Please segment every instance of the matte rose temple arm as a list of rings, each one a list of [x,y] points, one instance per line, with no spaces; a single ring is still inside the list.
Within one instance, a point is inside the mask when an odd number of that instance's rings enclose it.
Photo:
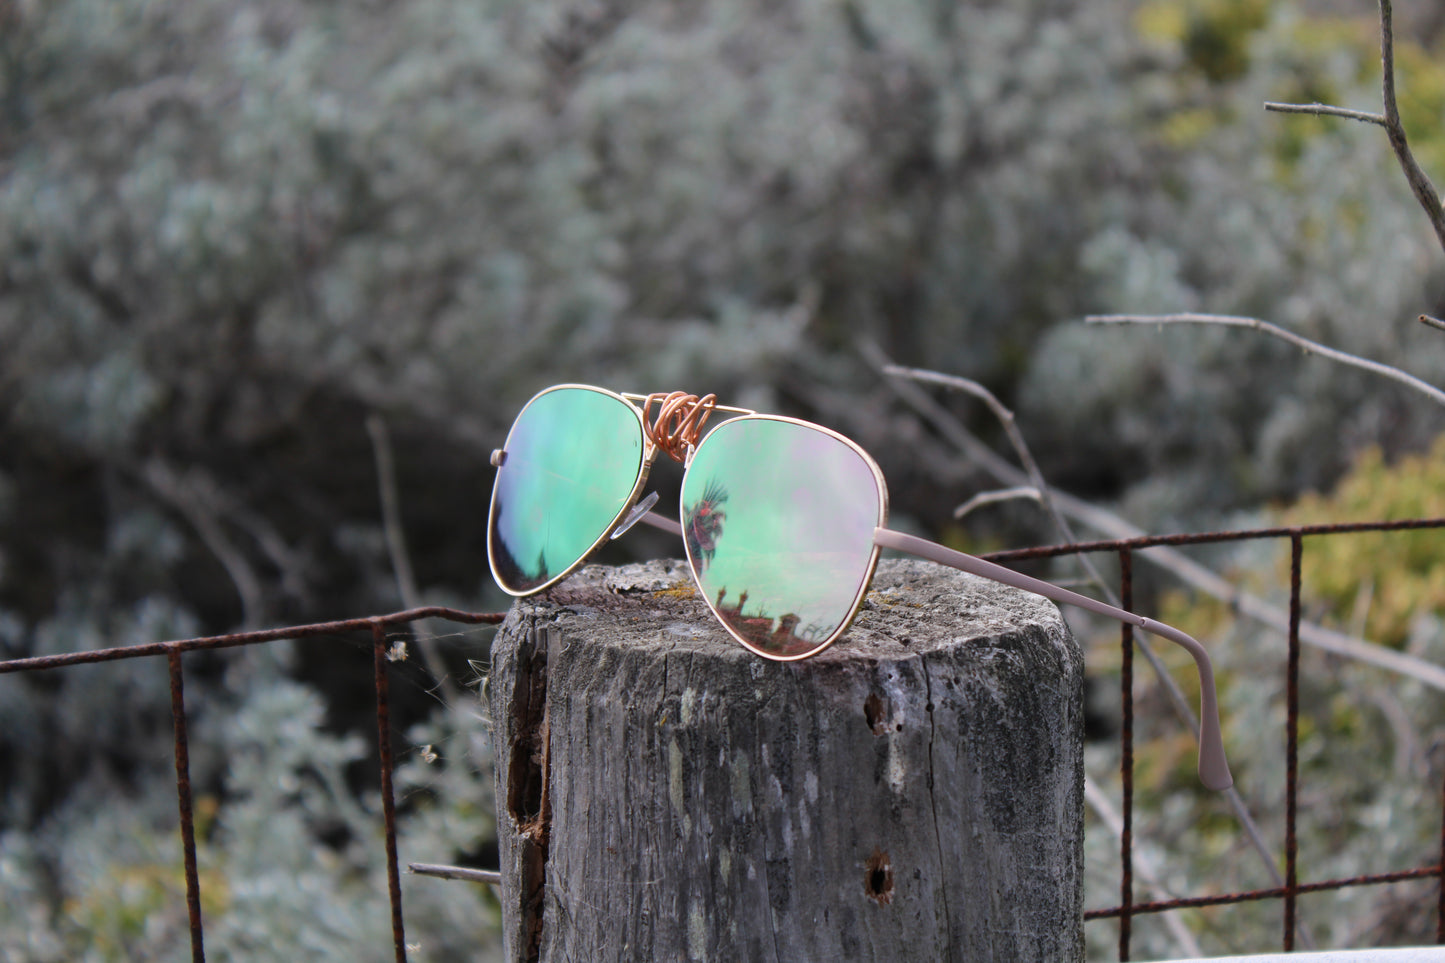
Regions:
[[[1196,640],[1178,629],[970,555],[950,549],[922,538],[883,528],[875,528],[874,543],[878,546],[893,549],[1039,595],[1058,603],[1070,605],[1134,626],[1185,648],[1194,659],[1199,673],[1201,693],[1198,773],[1203,785],[1212,790],[1227,790],[1233,783],[1223,746],[1212,663],[1204,647]],[[683,530],[678,522],[649,511],[630,521],[640,521],[680,536]]]

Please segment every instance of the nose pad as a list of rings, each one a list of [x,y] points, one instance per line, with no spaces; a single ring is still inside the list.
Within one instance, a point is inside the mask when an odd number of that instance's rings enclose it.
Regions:
[[[653,491],[634,505],[630,512],[620,525],[611,534],[610,539],[616,540],[645,516],[658,501],[660,497],[659,492]]]

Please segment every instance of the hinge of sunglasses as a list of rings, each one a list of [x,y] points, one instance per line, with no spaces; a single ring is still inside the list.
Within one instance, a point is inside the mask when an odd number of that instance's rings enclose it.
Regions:
[[[616,539],[626,532],[644,517],[659,500],[660,494],[654,491],[636,503],[621,524],[612,533],[609,539]]]
[[[502,467],[505,463],[507,458],[507,453],[505,449],[496,449],[492,451],[490,458],[490,463],[493,467],[498,468]]]

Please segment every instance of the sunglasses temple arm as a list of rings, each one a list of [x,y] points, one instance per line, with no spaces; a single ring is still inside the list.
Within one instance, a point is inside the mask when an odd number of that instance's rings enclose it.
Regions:
[[[681,525],[676,521],[652,511],[647,511],[638,521],[677,536],[682,536],[683,532]]]
[[[874,531],[874,541],[877,546],[894,549],[1043,596],[1057,603],[1071,605],[1139,628],[1182,646],[1195,660],[1201,683],[1201,700],[1198,772],[1203,785],[1212,790],[1225,790],[1233,784],[1223,747],[1212,663],[1204,647],[1195,639],[1175,628],[970,555],[950,549],[924,539],[879,527]]]

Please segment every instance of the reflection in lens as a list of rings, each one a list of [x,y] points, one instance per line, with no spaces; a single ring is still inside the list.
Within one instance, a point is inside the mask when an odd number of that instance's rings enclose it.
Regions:
[[[491,506],[488,545],[494,576],[503,589],[516,595],[532,591],[562,576],[586,556],[624,511],[642,473],[643,443],[640,420],[634,408],[621,399],[594,389],[563,387],[540,393],[525,407],[513,425],[506,442],[504,463],[498,470]]]
[[[870,460],[843,439],[810,425],[767,417],[743,417],[721,424],[701,443],[685,475],[682,496],[684,538],[691,567],[709,605],[736,636],[761,653],[781,658],[798,658],[823,648],[841,632],[855,611],[876,559],[872,530],[883,523],[884,495]]]
[[[703,571],[715,556],[717,539],[721,534],[726,515],[721,506],[728,501],[727,490],[715,481],[709,481],[705,484],[702,496],[685,512],[684,536],[689,557],[693,559],[699,571]]]

